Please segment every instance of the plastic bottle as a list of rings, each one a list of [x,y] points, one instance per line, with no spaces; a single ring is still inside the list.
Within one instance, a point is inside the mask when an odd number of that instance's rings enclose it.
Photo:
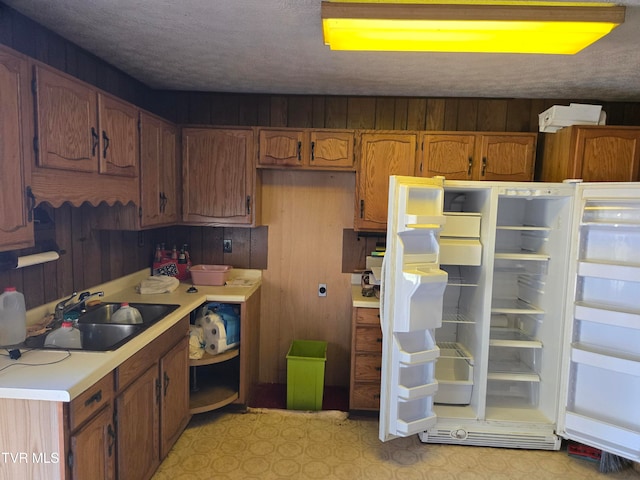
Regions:
[[[81,333],[78,329],[74,327],[73,322],[64,320],[62,323],[60,328],[54,330],[48,334],[45,340],[44,345],[45,348],[61,348],[78,349],[82,348],[82,344]]]
[[[26,313],[25,302],[23,294],[16,291],[16,287],[5,287],[4,293],[0,294],[0,346],[12,346],[24,342],[26,335]]]
[[[142,324],[142,317],[139,311],[135,308],[130,306],[128,302],[123,302],[118,310],[113,314],[111,322],[113,323],[126,324]]]

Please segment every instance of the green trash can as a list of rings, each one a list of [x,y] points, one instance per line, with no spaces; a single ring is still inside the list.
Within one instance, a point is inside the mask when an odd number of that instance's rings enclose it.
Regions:
[[[323,341],[299,340],[294,340],[291,345],[286,357],[287,361],[287,409],[298,410],[321,410],[322,408],[327,342]]]

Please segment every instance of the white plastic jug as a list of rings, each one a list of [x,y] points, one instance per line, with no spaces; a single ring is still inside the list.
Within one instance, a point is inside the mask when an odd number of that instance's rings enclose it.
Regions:
[[[142,324],[142,317],[139,311],[135,308],[130,306],[128,302],[123,302],[118,310],[113,314],[112,319],[112,323],[129,324]]]
[[[81,331],[74,327],[72,321],[63,321],[61,327],[50,332],[45,339],[44,347],[64,348],[77,349],[82,348]]]
[[[25,300],[23,294],[16,291],[16,287],[5,287],[4,293],[0,294],[0,346],[4,347],[18,344],[24,341],[26,337],[26,315]]]

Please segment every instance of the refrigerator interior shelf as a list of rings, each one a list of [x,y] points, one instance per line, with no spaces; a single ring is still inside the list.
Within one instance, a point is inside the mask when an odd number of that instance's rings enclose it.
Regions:
[[[640,282],[640,265],[635,264],[607,262],[601,261],[579,261],[577,274],[580,276],[592,277],[615,280],[622,280],[627,281]]]
[[[549,260],[550,256],[549,254],[539,253],[534,253],[523,250],[517,251],[508,251],[496,252],[494,256],[495,260],[515,260],[538,261],[545,261]]]
[[[479,283],[475,282],[467,282],[463,277],[459,276],[455,276],[455,277],[450,274],[448,280],[447,285],[449,286],[464,287],[477,287]]]
[[[545,314],[544,310],[518,299],[493,299],[492,303],[491,312],[492,314],[496,313],[501,314]]]
[[[502,380],[531,381],[539,381],[539,375],[527,364],[521,361],[510,359],[503,359],[499,360],[493,359],[489,359],[488,368],[489,379]]]
[[[572,362],[582,364],[635,376],[640,376],[640,357],[620,351],[613,351],[595,347],[595,346],[578,343],[573,343],[571,350],[571,358]]]
[[[534,373],[516,372],[507,372],[489,371],[487,375],[487,379],[497,381],[520,382],[533,382],[537,383],[540,382],[540,378],[538,374]]]
[[[475,323],[474,319],[468,316],[466,313],[457,311],[449,310],[444,309],[442,319],[442,323],[466,323],[471,324]]]
[[[468,360],[470,364],[473,364],[473,357],[463,344],[456,342],[437,342],[437,345],[440,349],[440,359],[445,358],[459,359]]]
[[[489,344],[492,347],[526,348],[539,349],[543,347],[542,342],[538,340],[533,339],[529,336],[521,332],[513,331],[505,335],[505,338],[495,338],[493,336],[496,329],[491,329],[491,336]],[[502,335],[503,331],[499,334]],[[507,337],[513,337],[511,338],[506,338]]]
[[[574,315],[577,320],[587,321],[609,325],[635,329],[640,329],[640,311],[634,311],[618,309],[603,305],[590,304],[582,302],[576,302]]]
[[[495,229],[500,230],[525,231],[539,231],[544,232],[551,231],[551,227],[545,227],[525,225],[501,225],[503,226],[498,225]]]

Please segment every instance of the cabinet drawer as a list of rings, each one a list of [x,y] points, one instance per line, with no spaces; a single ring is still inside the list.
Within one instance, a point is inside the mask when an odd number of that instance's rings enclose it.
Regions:
[[[114,389],[114,375],[112,371],[91,387],[70,402],[69,407],[69,426],[71,432],[86,420],[106,405],[112,401]]]
[[[363,352],[382,353],[382,333],[380,328],[372,327],[355,327],[355,352]]]
[[[380,316],[379,309],[375,308],[358,308],[356,314],[356,324],[363,324],[380,325]]]
[[[381,375],[381,355],[360,354],[356,354],[354,361],[354,377],[360,381],[380,381]]]
[[[360,384],[356,383],[351,393],[351,398],[350,409],[362,409],[379,410],[380,406],[380,384]]]

